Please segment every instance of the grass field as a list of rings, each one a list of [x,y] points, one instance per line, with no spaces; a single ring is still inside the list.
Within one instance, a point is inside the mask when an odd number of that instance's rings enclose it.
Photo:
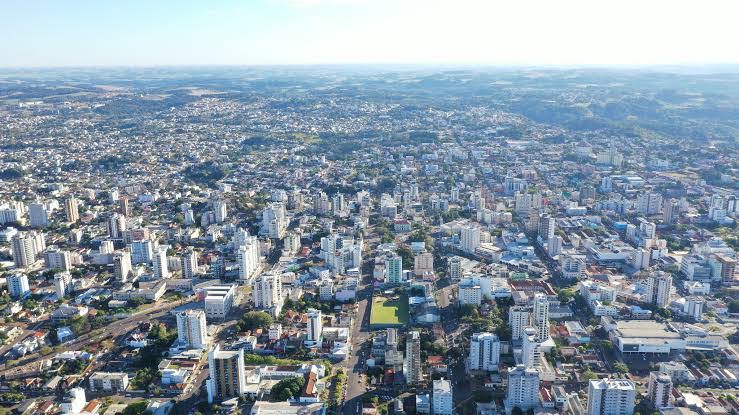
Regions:
[[[381,296],[373,296],[370,320],[370,324],[374,326],[400,326],[408,324],[408,301],[406,296],[402,295],[394,298],[389,298]]]

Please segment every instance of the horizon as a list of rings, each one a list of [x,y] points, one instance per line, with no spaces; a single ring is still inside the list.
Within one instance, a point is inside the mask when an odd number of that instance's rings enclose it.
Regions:
[[[4,6],[0,35],[6,40],[0,48],[0,68],[21,69],[26,68],[232,66],[416,65],[506,67],[627,67],[739,65],[739,28],[731,20],[739,11],[739,5],[715,0],[699,6],[691,2],[658,0],[644,4],[635,0],[595,3],[579,0],[558,4],[536,0],[513,2],[461,0],[452,4],[439,0],[374,0],[259,0],[244,2],[230,0],[206,5],[191,0],[150,3],[140,0],[119,4],[105,4],[88,0],[74,0],[60,4],[51,0],[35,2],[7,1]]]

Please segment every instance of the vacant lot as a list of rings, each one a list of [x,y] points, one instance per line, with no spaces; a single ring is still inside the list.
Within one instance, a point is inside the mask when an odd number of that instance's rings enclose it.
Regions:
[[[381,296],[373,296],[370,320],[372,326],[382,327],[403,326],[408,324],[408,301],[405,295],[389,298]]]

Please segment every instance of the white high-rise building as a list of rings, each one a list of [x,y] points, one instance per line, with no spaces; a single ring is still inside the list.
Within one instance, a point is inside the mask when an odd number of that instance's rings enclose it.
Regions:
[[[539,402],[539,375],[536,369],[532,368],[527,368],[522,365],[518,365],[508,371],[508,388],[505,403],[506,411],[509,415],[515,406],[524,411],[536,408]]]
[[[273,202],[264,208],[262,215],[262,228],[261,233],[266,235],[270,238],[275,239],[279,239],[283,237],[288,224],[284,203],[280,202]]]
[[[51,270],[57,270],[70,271],[72,268],[71,257],[69,252],[62,250],[55,246],[50,246],[44,253],[44,260],[46,269]]]
[[[47,226],[49,222],[49,212],[46,205],[43,203],[36,202],[29,205],[29,223],[31,227],[38,228],[42,228]]]
[[[20,298],[30,291],[28,277],[26,274],[20,273],[15,273],[6,277],[6,282],[8,287],[9,293],[12,298]]]
[[[460,246],[461,250],[465,252],[470,254],[474,254],[475,250],[480,246],[481,242],[481,233],[479,227],[469,226],[461,228],[460,241]]]
[[[119,213],[114,213],[109,219],[107,223],[107,227],[109,236],[114,239],[118,239],[123,237],[123,232],[127,229],[126,222],[126,217]]]
[[[253,289],[252,294],[255,308],[262,309],[280,309],[282,305],[282,287],[281,276],[278,274],[264,274],[255,278],[252,284]],[[275,314],[279,314],[278,310]]]
[[[462,277],[462,258],[458,256],[453,256],[448,261],[448,268],[449,278],[453,281],[459,281]]]
[[[468,370],[473,371],[497,371],[500,359],[500,340],[496,334],[487,332],[482,333],[474,333],[470,342],[470,349],[467,364]]]
[[[206,316],[204,310],[188,310],[176,314],[177,321],[178,343],[184,347],[198,349],[204,349],[208,347],[209,341],[207,334]]]
[[[386,283],[391,284],[399,284],[403,282],[403,278],[402,257],[396,254],[385,259],[386,279]]]
[[[450,381],[443,379],[433,380],[432,395],[432,415],[452,415],[453,411],[453,399],[451,383]]]
[[[508,323],[511,328],[512,336],[512,340],[519,340],[523,338],[525,328],[530,326],[531,322],[531,317],[530,308],[525,306],[511,306],[509,309],[509,319]]]
[[[67,391],[60,405],[62,414],[67,415],[74,415],[82,413],[87,403],[84,389],[80,387],[76,387]]]
[[[633,414],[634,410],[636,394],[636,389],[634,384],[631,380],[623,379],[601,379],[599,380],[591,380],[589,384],[587,414],[590,415],[622,415]]]
[[[539,220],[538,234],[543,241],[547,241],[555,236],[556,224],[556,219],[547,215],[542,215]]]
[[[307,314],[308,318],[306,342],[313,344],[319,342],[321,338],[322,328],[322,315],[321,310],[309,309]]]
[[[154,274],[157,278],[162,279],[169,278],[169,273],[167,255],[167,250],[165,246],[161,246],[156,249],[153,258],[153,264]]]
[[[406,346],[406,352],[403,367],[405,378],[407,384],[412,384],[421,383],[423,376],[421,369],[421,361],[420,332],[416,331],[411,331],[407,333]]]
[[[654,192],[648,192],[639,194],[635,203],[637,212],[642,214],[651,215],[656,214],[661,212],[662,208],[663,199],[661,194]]]
[[[188,249],[181,255],[181,264],[182,274],[183,278],[192,278],[199,273],[198,263],[197,258],[197,253],[192,249]]]
[[[153,241],[146,239],[144,240],[132,241],[130,247],[132,263],[134,264],[151,263],[153,259],[154,255],[154,247],[155,245]]]
[[[670,302],[670,295],[672,288],[672,274],[661,271],[657,271],[649,275],[647,279],[647,301],[661,308],[664,308],[668,306]]]
[[[544,294],[536,293],[534,299],[534,304],[532,318],[533,316],[533,322],[537,330],[537,337],[539,342],[542,343],[546,341],[550,338],[549,327],[549,304],[547,298]]]
[[[659,372],[650,372],[648,387],[648,396],[655,409],[660,410],[664,408],[671,407],[673,403],[673,398],[672,394],[673,384],[672,378],[668,374]]]
[[[15,235],[11,241],[13,258],[15,266],[18,268],[25,268],[33,265],[38,258],[38,255],[46,249],[45,238],[43,234],[32,231],[33,232],[20,232]]]
[[[237,256],[239,267],[239,280],[243,282],[248,282],[261,268],[261,259],[259,242],[256,236],[243,236],[243,243],[239,246]]]
[[[525,368],[537,368],[541,366],[542,362],[542,354],[540,344],[537,340],[537,330],[532,327],[527,327],[524,331],[523,337],[521,361]]]
[[[132,273],[132,265],[131,254],[126,250],[122,250],[124,251],[117,252],[113,254],[113,259],[115,276],[116,280],[117,280],[123,283],[127,282]]]
[[[74,291],[72,276],[69,272],[61,272],[54,275],[54,281],[55,291],[59,299],[62,299],[66,296],[70,294]]]
[[[216,223],[221,223],[225,221],[227,217],[227,208],[225,200],[218,199],[213,202],[214,214]]]

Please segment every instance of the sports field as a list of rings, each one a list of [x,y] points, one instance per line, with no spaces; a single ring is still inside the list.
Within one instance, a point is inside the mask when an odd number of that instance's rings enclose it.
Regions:
[[[370,318],[370,324],[374,327],[382,328],[387,327],[404,326],[408,324],[408,301],[406,296],[402,295],[391,298],[375,295],[373,297]]]

